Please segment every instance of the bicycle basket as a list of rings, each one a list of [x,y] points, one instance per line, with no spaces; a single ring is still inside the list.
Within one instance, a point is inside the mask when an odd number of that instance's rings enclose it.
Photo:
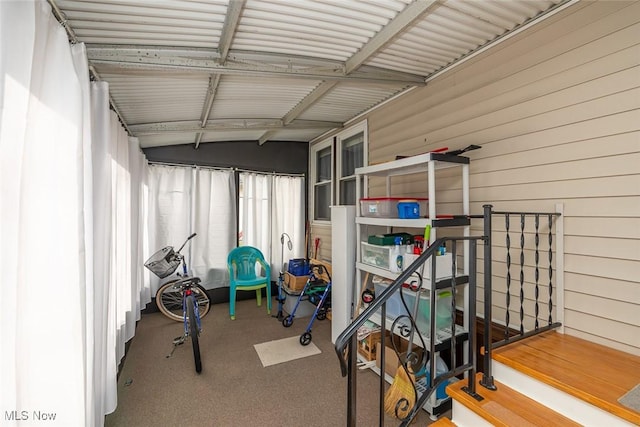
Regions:
[[[167,246],[153,254],[143,265],[160,278],[165,278],[174,272],[180,264],[180,258],[176,255],[172,246]]]

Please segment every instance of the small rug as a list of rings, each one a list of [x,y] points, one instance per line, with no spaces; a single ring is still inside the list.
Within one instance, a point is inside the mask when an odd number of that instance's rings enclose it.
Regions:
[[[322,353],[318,347],[312,342],[305,346],[301,345],[299,341],[299,336],[287,338],[253,345],[262,363],[263,367],[274,365]]]
[[[630,408],[636,411],[640,412],[640,384],[638,384],[618,400],[621,404]]]

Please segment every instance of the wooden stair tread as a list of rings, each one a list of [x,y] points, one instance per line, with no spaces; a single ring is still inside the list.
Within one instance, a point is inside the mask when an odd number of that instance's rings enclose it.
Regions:
[[[509,427],[516,426],[522,427],[545,426],[579,426],[581,425],[530,398],[496,381],[497,391],[491,391],[478,384],[483,375],[479,373],[476,377],[476,393],[484,398],[480,402],[461,389],[469,384],[465,379],[449,385],[446,389],[448,394],[453,399],[463,404],[468,408],[495,426]]]
[[[447,427],[456,426],[456,425],[453,421],[448,418],[444,417],[441,417],[436,421],[430,424],[429,425],[429,426],[442,427]]]
[[[619,403],[618,399],[640,383],[640,357],[636,356],[578,338],[553,331],[544,333],[494,350],[492,355],[495,360],[573,396],[633,423],[640,424],[640,413]]]

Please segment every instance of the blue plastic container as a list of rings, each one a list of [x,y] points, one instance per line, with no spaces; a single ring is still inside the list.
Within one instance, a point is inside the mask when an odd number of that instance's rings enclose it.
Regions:
[[[420,218],[420,206],[417,200],[404,200],[397,203],[398,217],[404,219],[415,219]]]
[[[299,259],[290,259],[288,265],[288,272],[295,276],[306,276],[310,274],[310,268],[308,260],[302,258]]]

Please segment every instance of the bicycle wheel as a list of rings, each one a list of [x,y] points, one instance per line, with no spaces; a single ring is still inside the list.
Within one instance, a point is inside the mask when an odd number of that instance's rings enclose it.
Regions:
[[[194,307],[196,299],[191,295],[186,298],[187,311],[188,319],[187,318],[189,336],[190,336],[193,348],[194,359],[196,372],[200,373],[202,369],[200,353],[199,346],[199,329]]]
[[[175,321],[183,321],[183,306],[182,308],[183,293],[182,289],[172,286],[179,280],[173,280],[162,285],[157,291],[155,300],[158,308],[166,317]],[[206,293],[205,289],[198,285],[197,287],[193,287],[192,290],[198,304],[200,318],[203,318],[210,311],[210,301]]]

